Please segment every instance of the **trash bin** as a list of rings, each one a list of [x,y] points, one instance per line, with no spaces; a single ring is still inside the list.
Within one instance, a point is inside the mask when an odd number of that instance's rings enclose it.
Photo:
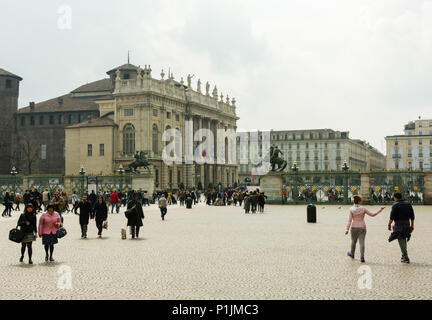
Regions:
[[[316,206],[312,204],[309,204],[307,207],[307,222],[310,223],[316,223]]]
[[[190,197],[189,196],[186,200],[186,208],[188,209],[192,209],[192,198]]]

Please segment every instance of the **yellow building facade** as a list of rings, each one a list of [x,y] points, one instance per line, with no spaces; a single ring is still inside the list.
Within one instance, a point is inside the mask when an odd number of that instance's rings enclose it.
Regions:
[[[404,134],[402,135],[386,136],[387,156],[387,169],[391,170],[398,169],[406,169],[423,170],[428,171],[432,170],[432,120],[423,120],[419,119],[419,120],[409,122],[404,129]]]

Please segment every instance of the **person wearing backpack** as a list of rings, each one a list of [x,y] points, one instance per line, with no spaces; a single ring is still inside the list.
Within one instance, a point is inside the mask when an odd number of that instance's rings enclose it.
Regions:
[[[33,205],[29,203],[25,206],[24,211],[20,216],[17,224],[20,228],[24,235],[22,242],[20,262],[23,262],[24,257],[26,249],[27,248],[29,260],[29,264],[33,264],[32,259],[32,242],[36,240],[37,236],[37,225],[35,211]]]
[[[158,201],[159,209],[160,207],[161,217],[163,221],[167,211],[167,200],[164,196],[163,194],[162,194]]]

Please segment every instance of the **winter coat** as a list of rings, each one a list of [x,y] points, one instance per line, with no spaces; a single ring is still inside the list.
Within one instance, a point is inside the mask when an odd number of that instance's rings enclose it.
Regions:
[[[37,225],[36,216],[33,212],[31,213],[24,213],[20,215],[17,225],[20,226],[21,230],[22,231],[26,234],[28,233],[32,233],[37,234]],[[30,225],[27,225],[26,222],[30,222]]]
[[[127,209],[131,209],[134,205],[136,208],[136,210],[134,210],[132,215],[128,218],[127,226],[143,226],[143,224],[142,220],[144,217],[144,215],[141,203],[134,199],[133,199],[127,203]]]
[[[111,193],[110,200],[111,203],[117,203],[119,202],[119,198],[117,192],[115,192],[115,191]]]
[[[92,216],[92,206],[89,200],[84,201],[82,200],[83,201],[79,201],[74,210],[75,214],[78,214],[77,211],[79,208],[79,221],[80,225],[88,225],[90,216]]]
[[[108,214],[108,209],[106,203],[107,202],[96,202],[94,206],[94,210],[96,223],[101,223],[106,220],[107,220]]]

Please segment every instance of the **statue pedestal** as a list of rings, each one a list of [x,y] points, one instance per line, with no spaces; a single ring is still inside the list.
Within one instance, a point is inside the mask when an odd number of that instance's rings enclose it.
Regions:
[[[137,169],[138,173],[132,175],[132,189],[137,190],[142,189],[143,191],[147,191],[145,194],[146,197],[150,198],[154,191],[154,178],[152,173],[149,173],[148,169],[143,169],[139,168]]]
[[[261,192],[264,192],[267,197],[266,203],[273,204],[282,204],[282,192],[283,182],[281,173],[270,173],[265,175],[261,176],[260,181],[260,188]]]

